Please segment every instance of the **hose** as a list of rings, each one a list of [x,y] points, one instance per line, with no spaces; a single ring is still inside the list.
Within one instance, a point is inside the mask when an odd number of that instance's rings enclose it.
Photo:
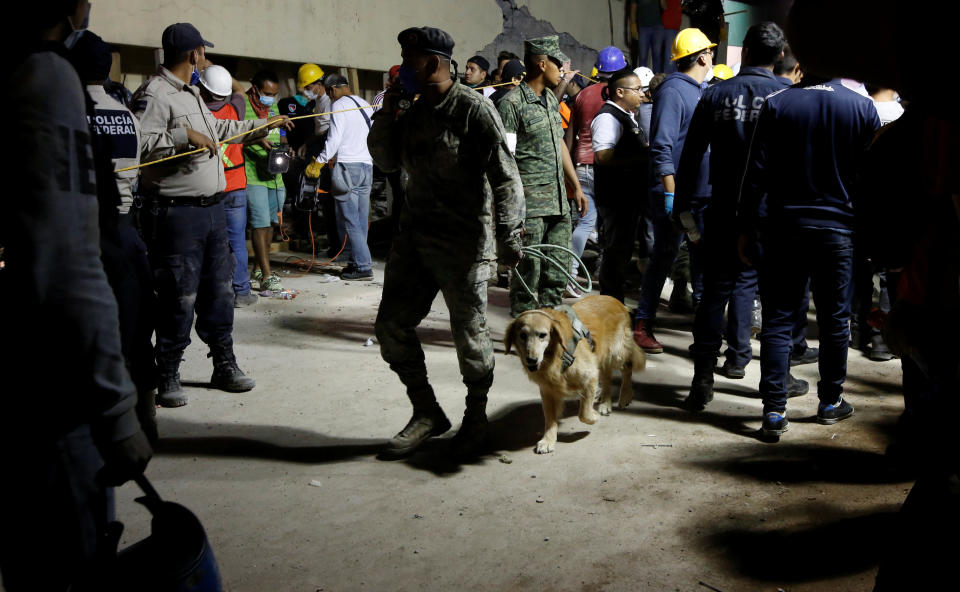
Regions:
[[[527,256],[536,257],[553,265],[559,270],[573,283],[583,291],[589,293],[593,287],[592,280],[587,273],[587,284],[585,287],[581,285],[576,277],[572,275],[568,267],[563,266],[560,262],[544,253],[542,249],[557,249],[565,252],[572,256],[578,263],[582,269],[586,270],[586,267],[580,257],[570,249],[561,245],[547,244],[534,244],[536,245],[524,246],[520,250]],[[529,287],[523,279],[522,275],[514,268],[514,275],[524,289],[535,301],[539,303],[538,297]]]

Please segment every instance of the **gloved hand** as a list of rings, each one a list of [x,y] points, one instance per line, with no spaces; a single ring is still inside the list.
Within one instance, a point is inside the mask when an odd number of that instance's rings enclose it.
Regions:
[[[664,205],[665,213],[669,216],[673,213],[674,198],[674,192],[664,192]]]
[[[109,444],[102,452],[105,464],[98,474],[98,479],[104,486],[119,486],[143,473],[152,455],[153,451],[143,430],[138,430],[134,435],[122,441]]]
[[[323,167],[326,163],[321,162],[314,160],[309,164],[307,165],[304,172],[307,178],[314,179],[318,178]]]
[[[523,257],[522,248],[523,244],[522,239],[522,229],[516,229],[504,238],[498,240],[497,250],[498,262],[512,268],[516,266]]]

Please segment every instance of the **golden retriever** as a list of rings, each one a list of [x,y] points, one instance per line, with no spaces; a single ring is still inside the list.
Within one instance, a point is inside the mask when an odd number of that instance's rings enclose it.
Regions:
[[[565,398],[577,396],[580,400],[578,419],[587,424],[594,424],[599,417],[592,404],[600,394],[599,413],[608,416],[611,410],[610,378],[613,370],[620,370],[622,376],[618,406],[625,407],[633,400],[632,372],[644,369],[645,355],[633,342],[629,311],[621,302],[609,296],[592,295],[584,298],[572,306],[577,316],[590,332],[595,348],[584,338],[577,343],[572,364],[562,372],[562,354],[574,331],[569,318],[564,312],[552,309],[538,309],[524,312],[508,325],[504,341],[507,355],[515,347],[529,379],[540,387],[545,423],[544,436],[536,445],[537,454],[551,453],[555,447],[559,420],[563,412]]]

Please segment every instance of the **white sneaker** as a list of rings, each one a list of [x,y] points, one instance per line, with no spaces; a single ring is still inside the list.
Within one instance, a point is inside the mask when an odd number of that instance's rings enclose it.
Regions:
[[[585,295],[578,285],[572,282],[571,282],[566,285],[565,292],[567,297],[577,299],[581,298]]]

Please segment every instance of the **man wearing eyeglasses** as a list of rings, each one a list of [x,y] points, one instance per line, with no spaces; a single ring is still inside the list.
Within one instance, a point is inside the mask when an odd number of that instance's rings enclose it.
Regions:
[[[587,204],[564,140],[558,101],[552,91],[562,82],[562,64],[570,59],[560,51],[558,36],[554,35],[524,41],[526,76],[519,86],[508,93],[497,106],[504,125],[508,147],[515,157],[523,185],[526,202],[524,245],[549,244],[570,248],[572,227],[564,180],[574,188],[574,199],[581,214],[586,214]],[[550,253],[561,264],[562,270],[535,257],[525,257],[518,265],[510,286],[511,315],[515,317],[525,311],[540,307],[554,307],[561,304],[563,290],[567,281],[564,271],[570,268],[569,255],[563,252]],[[520,284],[519,274],[534,296]]]
[[[643,88],[639,77],[630,70],[624,69],[612,75],[601,95],[605,101],[590,126],[594,158],[595,191],[594,198],[602,223],[603,251],[599,272],[601,294],[613,296],[623,302],[626,270],[632,256],[638,217],[647,194],[645,184],[637,181],[637,171],[646,171],[649,142],[635,119],[634,111],[643,101]]]

